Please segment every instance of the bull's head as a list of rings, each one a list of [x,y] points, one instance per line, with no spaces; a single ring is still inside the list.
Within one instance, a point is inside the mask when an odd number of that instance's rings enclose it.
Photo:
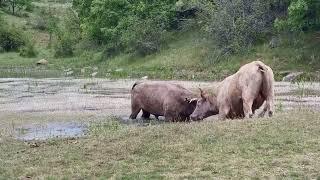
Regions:
[[[195,108],[194,112],[190,116],[192,120],[201,120],[207,117],[218,114],[219,113],[217,105],[216,96],[214,95],[209,95],[202,91],[199,87],[200,91],[201,98],[197,100],[196,108]]]

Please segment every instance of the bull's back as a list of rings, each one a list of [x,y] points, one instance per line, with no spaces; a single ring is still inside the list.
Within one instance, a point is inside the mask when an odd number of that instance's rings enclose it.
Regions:
[[[132,93],[132,100],[137,102],[141,108],[151,113],[151,114],[164,115],[165,108],[169,105],[171,110],[172,109],[176,111],[180,111],[181,105],[183,105],[182,101],[184,96],[189,96],[191,92],[179,85],[163,82],[145,82],[137,85],[133,88]]]

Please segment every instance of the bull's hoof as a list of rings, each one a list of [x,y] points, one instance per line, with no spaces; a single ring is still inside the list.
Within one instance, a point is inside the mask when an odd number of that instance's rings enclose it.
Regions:
[[[130,114],[129,119],[136,119],[136,116],[132,115],[131,116]]]
[[[273,111],[269,111],[268,113],[269,117],[272,117],[273,115]]]

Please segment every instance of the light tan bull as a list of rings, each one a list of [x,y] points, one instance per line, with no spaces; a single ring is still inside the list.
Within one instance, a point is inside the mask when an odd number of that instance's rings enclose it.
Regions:
[[[190,117],[194,120],[199,120],[209,116],[219,114],[219,119],[232,118],[241,118],[245,117],[247,118],[252,117],[256,109],[260,108],[265,101],[265,105],[260,115],[261,118],[267,111],[269,116],[272,116],[274,109],[274,77],[272,69],[260,61],[254,61],[243,66],[234,74],[226,78],[219,84],[214,93],[206,92],[201,91],[201,98],[197,100],[197,104],[196,108]]]

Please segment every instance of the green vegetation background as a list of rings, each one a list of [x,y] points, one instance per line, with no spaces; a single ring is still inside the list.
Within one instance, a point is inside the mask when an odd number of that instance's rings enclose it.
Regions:
[[[304,71],[304,80],[319,80],[320,59],[319,42],[319,12],[320,6],[317,1],[309,0],[298,0],[272,1],[253,0],[249,1],[235,0],[231,3],[223,3],[223,1],[195,0],[190,1],[178,0],[149,1],[109,0],[41,0],[33,1],[15,0],[15,13],[11,1],[7,0],[1,0],[0,52],[0,77],[52,77],[63,76],[117,78],[140,78],[146,76],[153,79],[219,80],[234,72],[244,63],[260,58],[274,69],[277,81],[291,71]],[[37,66],[36,62],[41,59],[47,59],[49,64],[45,66]]]

